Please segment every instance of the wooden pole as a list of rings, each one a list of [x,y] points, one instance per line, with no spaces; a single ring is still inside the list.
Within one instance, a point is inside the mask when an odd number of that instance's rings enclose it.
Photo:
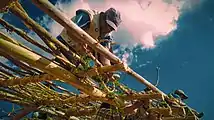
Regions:
[[[24,12],[17,7],[18,6],[20,6],[18,2],[17,1],[17,5],[10,8],[10,11],[21,19],[22,19],[24,23],[31,27],[41,38],[52,51],[56,54],[62,57],[63,57],[60,51],[58,50],[61,49],[63,54],[70,62],[74,62],[74,60],[78,61],[82,63],[84,63],[84,62],[78,55],[71,51],[68,47],[63,44],[58,40],[49,34],[49,32],[42,27],[32,19],[28,16],[26,12]],[[57,49],[58,47],[59,49]]]
[[[4,73],[4,74],[8,76],[6,77],[15,77],[15,75],[1,68],[0,67],[0,72]]]
[[[21,70],[14,69],[6,65],[0,61],[0,66],[2,66],[4,68],[16,73],[22,76],[24,76],[28,74],[27,72],[19,71]]]
[[[15,40],[12,38],[8,36],[2,32],[0,30],[0,37],[3,39],[15,44],[20,46],[30,51],[35,53],[36,54],[41,55],[39,53],[38,53],[34,51],[28,47],[22,44],[16,40]],[[46,56],[40,55],[42,56],[44,57]],[[48,59],[47,57],[46,59]]]
[[[29,83],[33,83],[45,81],[56,80],[57,78],[58,77],[47,74],[43,74],[45,75],[38,75],[26,77],[21,78],[17,78],[17,77],[5,80],[0,80],[0,86],[3,87],[18,85],[25,85]]]
[[[106,66],[93,68],[87,71],[80,71],[78,74],[77,72],[77,76],[84,77],[89,76],[90,77],[103,74],[109,72],[118,71],[119,70],[123,70],[127,68],[123,65],[125,64],[120,63],[118,64],[113,65],[109,66]]]
[[[86,83],[82,83],[85,82],[80,80],[82,79],[79,79],[70,72],[54,63],[36,54],[21,47],[9,42],[2,39],[0,39],[0,51],[2,52],[6,52],[11,55],[20,60],[24,61],[30,65],[40,69],[41,70],[51,75],[55,76],[64,81],[70,84],[87,94],[102,101],[104,101],[110,104],[120,106],[118,107],[124,106],[124,104],[120,99],[116,98],[112,99],[108,98],[106,98],[107,95],[98,89]]]
[[[53,52],[49,49],[39,43],[34,40],[32,40],[34,39],[25,33],[25,32],[18,28],[16,28],[12,25],[7,22],[1,18],[0,19],[0,24],[6,28],[4,29],[8,29],[9,31],[13,31],[17,34],[19,35],[27,41],[43,50],[48,53],[53,54]]]
[[[38,107],[34,107],[28,106],[29,107],[24,107],[23,110],[22,110],[14,116],[12,116],[12,120],[19,120],[30,113],[34,111],[38,110]]]
[[[119,64],[117,63],[122,63],[122,61],[120,59],[105,48],[89,35],[84,31],[80,28],[67,17],[64,13],[57,9],[47,0],[32,0],[32,1],[35,5],[46,13],[59,23],[66,29],[67,29],[69,33],[68,35],[72,38],[78,38],[73,40],[80,41],[87,44],[93,49],[100,53],[100,54],[104,56],[114,63]],[[127,72],[138,80],[144,84],[152,90],[160,93],[166,96],[163,92],[149,82],[144,78],[135,72],[130,68],[125,72]]]
[[[17,66],[24,70],[28,72],[28,74],[32,75],[36,75],[37,74],[42,73],[42,72],[36,69],[31,67],[25,63],[19,60],[18,60],[11,56],[5,53],[1,52],[0,55],[7,59]]]

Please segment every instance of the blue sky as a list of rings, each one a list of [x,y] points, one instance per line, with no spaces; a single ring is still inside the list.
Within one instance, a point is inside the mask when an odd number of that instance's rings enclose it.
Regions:
[[[214,13],[214,0],[207,0],[195,8],[189,11],[182,14],[177,22],[178,28],[168,37],[158,43],[156,48],[149,50],[144,50],[140,49],[140,45],[132,50],[133,54],[137,56],[137,60],[133,60],[131,66],[132,68],[151,82],[155,82],[156,78],[156,67],[159,66],[160,68],[160,82],[158,87],[164,92],[168,93],[176,89],[180,89],[184,90],[189,97],[189,100],[187,100],[188,105],[194,108],[199,112],[203,111],[205,114],[204,120],[212,120],[214,117],[212,109],[214,100],[214,96],[212,92],[214,91],[213,83],[214,77],[213,71],[214,67],[214,53],[213,55],[214,47]],[[127,75],[122,77],[124,82],[129,86],[138,90],[141,90],[145,87],[133,78]],[[43,14],[38,10],[35,11],[33,6],[31,6],[29,1],[25,1],[25,6],[30,14],[34,19]],[[22,27],[22,24],[15,22],[17,18],[6,15],[5,19],[9,20],[17,26]],[[11,105],[2,105],[2,101],[0,104],[3,109],[7,110],[11,110]],[[139,66],[143,64],[147,64],[144,66]],[[4,113],[0,113],[0,115]]]
[[[134,69],[141,63],[145,63],[147,61],[152,61],[152,63],[142,68],[136,69],[135,70],[142,75],[152,82],[155,81],[155,67],[160,65],[160,81],[159,88],[166,93],[178,88],[182,89],[188,94],[189,98],[187,102],[189,105],[199,111],[204,111],[205,115],[204,120],[212,120],[214,117],[212,107],[214,107],[212,103],[214,101],[214,97],[212,92],[214,91],[213,82],[214,76],[213,72],[214,66],[213,62],[214,58],[213,54],[214,48],[214,33],[213,35],[214,27],[214,17],[213,10],[214,12],[213,4],[214,6],[214,1],[210,0],[200,5],[196,8],[188,12],[183,13],[180,17],[178,21],[178,27],[176,31],[168,38],[160,43],[155,49],[148,51],[140,51],[135,53],[139,56],[138,58],[140,63],[134,63],[131,65]],[[134,82],[129,82],[130,85],[134,87],[141,88],[141,85]],[[135,81],[130,78],[127,78],[127,81]]]

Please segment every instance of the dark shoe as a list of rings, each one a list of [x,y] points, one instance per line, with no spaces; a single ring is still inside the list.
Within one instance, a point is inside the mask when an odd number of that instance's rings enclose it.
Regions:
[[[188,99],[188,96],[184,93],[185,92],[181,90],[177,90],[173,93],[176,94],[179,96],[181,96],[179,97],[183,100]]]
[[[202,118],[204,115],[204,113],[202,112],[196,115],[198,118]]]

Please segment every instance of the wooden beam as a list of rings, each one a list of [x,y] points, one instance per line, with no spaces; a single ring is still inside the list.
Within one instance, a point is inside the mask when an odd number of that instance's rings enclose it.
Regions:
[[[93,68],[87,71],[79,71],[81,72],[77,73],[77,76],[84,77],[89,76],[90,77],[103,74],[109,72],[111,72],[121,70],[125,70],[127,66],[126,67],[123,63],[119,63],[119,64],[112,65],[110,66],[106,66]]]

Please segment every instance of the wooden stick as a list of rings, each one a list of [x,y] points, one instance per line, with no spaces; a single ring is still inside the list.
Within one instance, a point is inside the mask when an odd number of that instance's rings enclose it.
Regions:
[[[14,77],[16,76],[11,73],[1,68],[0,67],[0,72],[4,73],[4,74],[8,76],[6,77]]]
[[[122,70],[126,69],[126,66],[124,64],[120,63],[121,64],[110,65],[112,66],[106,66],[93,68],[87,71],[88,72],[83,71],[78,73],[77,76],[84,77],[89,76],[90,77],[103,74],[107,72],[111,72],[115,71]]]
[[[32,40],[34,39],[25,33],[25,32],[18,28],[16,28],[12,25],[7,22],[1,18],[0,19],[0,24],[6,28],[7,29],[9,29],[9,31],[13,31],[19,35],[23,38],[25,38],[23,39],[38,47],[48,53],[53,54],[53,52],[49,49],[39,43],[34,40]]]
[[[12,120],[19,120],[30,113],[31,112],[35,111],[39,108],[38,107],[34,107],[28,106],[29,107],[24,107],[24,109],[19,112],[19,113],[14,116],[12,116]]]
[[[19,71],[21,70],[14,69],[6,65],[0,61],[0,66],[2,66],[4,68],[16,73],[20,75],[24,76],[28,74],[27,72]]]
[[[28,47],[22,44],[16,40],[6,35],[2,32],[0,30],[0,37],[3,39],[15,44],[20,46],[32,52],[34,52],[34,53],[44,57],[46,57],[34,51]],[[47,56],[46,59],[48,59]]]
[[[26,71],[31,75],[33,75],[38,74],[43,72],[37,70],[37,69],[31,67],[25,63],[21,62],[23,61],[18,60],[11,56],[5,53],[1,52],[0,51],[0,55],[4,57],[13,63],[17,66]]]
[[[0,75],[3,76],[3,79],[6,79],[4,78],[8,79],[11,77],[5,73],[4,72],[0,70]],[[1,79],[2,79],[2,78],[1,77]]]
[[[78,117],[81,116],[92,116],[96,114],[97,110],[96,108],[85,109],[77,110],[73,109],[75,108],[70,108],[72,109],[67,110],[65,114],[67,116],[74,116]]]
[[[71,62],[73,62],[74,59],[81,62],[82,63],[84,63],[83,59],[82,61],[81,59],[78,55],[73,52],[67,47],[58,40],[50,35],[47,30],[46,30],[43,28],[37,23],[26,14],[28,13],[25,13],[17,7],[16,6],[11,8],[10,7],[10,11],[21,19],[27,24],[37,33],[50,49],[52,49],[52,50],[55,54],[60,56],[63,57],[60,51],[58,50],[60,49],[62,50],[65,57]],[[56,48],[58,47],[59,49]],[[17,4],[19,4],[18,2]]]
[[[0,80],[0,86],[4,87],[18,85],[25,85],[29,83],[33,83],[45,81],[56,80],[57,78],[58,77],[47,74],[43,74],[45,75],[37,75],[28,77],[18,78],[17,77],[5,80]]]
[[[163,98],[162,94],[157,93],[149,94],[143,94],[137,93],[139,94],[133,94],[125,95],[121,96],[122,99],[127,100],[136,100],[151,99],[163,99]]]
[[[55,45],[51,42],[47,40],[47,38],[41,33],[45,33],[40,31],[43,31],[41,30],[45,31],[45,29],[43,28],[33,20],[30,18],[29,17],[25,11],[22,11],[25,9],[20,9],[21,5],[17,2],[16,1],[16,5],[10,8],[10,10],[12,13],[20,18],[24,18],[22,19],[23,21],[27,26],[27,27],[31,27],[28,29],[31,29],[35,31],[38,35],[51,50],[56,54],[62,56],[61,54]],[[34,28],[37,27],[37,29]]]

